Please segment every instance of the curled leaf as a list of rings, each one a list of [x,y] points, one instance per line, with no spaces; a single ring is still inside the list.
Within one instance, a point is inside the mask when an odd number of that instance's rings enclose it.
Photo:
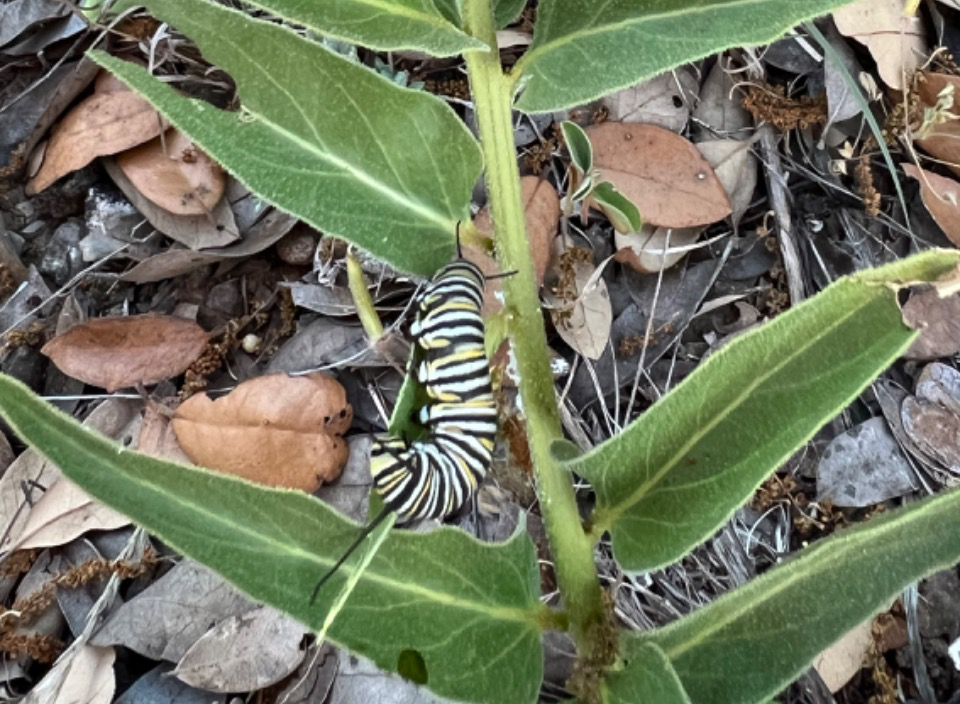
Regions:
[[[353,412],[343,387],[333,379],[320,374],[297,377],[278,374],[256,378],[242,383],[228,395],[213,401],[205,394],[194,395],[181,405],[174,416],[173,427],[182,450],[198,465],[265,485],[313,492],[325,481],[331,481],[339,475],[348,457],[348,448],[342,436],[352,422]]]
[[[50,358],[62,372],[85,383],[104,388],[109,392],[139,384],[148,385],[180,375],[197,359],[207,343],[208,335],[195,322],[171,316],[149,314],[145,315],[94,319],[75,325],[43,346],[41,352]]]

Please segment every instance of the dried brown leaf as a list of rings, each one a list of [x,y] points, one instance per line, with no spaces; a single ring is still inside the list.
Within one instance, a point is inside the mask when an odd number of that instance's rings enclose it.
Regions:
[[[904,356],[909,359],[926,360],[952,356],[960,352],[960,297],[956,294],[941,298],[936,290],[932,289],[913,294],[903,307],[902,313],[905,323],[911,328],[920,330],[920,335]]]
[[[935,403],[929,403],[915,397],[906,397],[901,407],[901,417],[905,431],[916,446],[925,454],[953,473],[960,473],[960,418],[953,411]]]
[[[232,211],[225,199],[219,200],[210,212],[200,215],[178,215],[163,209],[141,194],[112,159],[104,159],[102,163],[113,181],[131,203],[157,230],[171,238],[194,249],[225,246],[236,241],[239,237]]]
[[[163,135],[119,155],[115,158],[116,163],[139,192],[160,207],[177,215],[208,215],[223,195],[226,184],[226,175],[222,168],[201,151],[184,135],[176,129],[170,129]]]
[[[207,334],[194,322],[170,316],[149,314],[145,315],[94,319],[77,325],[47,343],[41,350],[67,375],[111,392],[121,388],[133,386],[138,383],[148,385],[177,376],[199,357],[208,340]]]
[[[297,489],[312,493],[325,481],[331,481],[339,475],[348,457],[347,445],[341,436],[351,425],[353,412],[342,386],[331,378],[318,374],[296,377],[278,374],[256,378],[241,384],[228,395],[212,402],[205,394],[194,395],[180,406],[173,420],[173,427],[182,450],[198,465],[265,485]]]
[[[638,207],[644,222],[665,227],[681,228],[709,224],[730,215],[731,207],[723,188],[708,162],[692,143],[668,130],[650,125],[613,123],[604,123],[587,128],[594,152],[594,163],[601,173],[601,180],[609,181]]]
[[[579,354],[591,360],[599,359],[609,341],[612,323],[612,308],[606,283],[601,277],[602,270],[595,267],[593,263],[582,258],[571,258],[570,253],[577,250],[569,250],[559,258],[560,282],[558,286],[545,291],[545,297],[551,304],[550,314],[557,332],[566,343]]]
[[[162,119],[149,102],[130,91],[111,91],[92,95],[84,100],[66,115],[52,130],[40,170],[27,184],[27,193],[32,195],[41,192],[63,176],[88,164],[97,157],[111,155],[139,145],[159,135],[166,126]]]
[[[866,47],[877,64],[878,72],[882,80],[893,89],[899,90],[904,87],[904,78],[912,73],[929,53],[921,20],[917,15],[905,15],[903,0],[860,0],[835,10],[833,16],[838,31],[845,36],[855,39]]]
[[[952,179],[918,168],[912,164],[904,163],[903,168],[905,173],[920,182],[921,189],[921,197],[925,207],[947,237],[955,246],[960,247],[960,183]]]

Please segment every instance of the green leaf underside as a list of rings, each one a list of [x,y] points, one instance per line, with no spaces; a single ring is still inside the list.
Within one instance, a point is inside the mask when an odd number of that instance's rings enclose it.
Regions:
[[[592,3],[581,0],[544,0],[539,6],[533,45],[517,66],[527,84],[516,108],[528,113],[551,112],[584,103],[685,63],[702,58],[729,47],[769,43],[796,24],[826,13],[850,0],[610,0]]]
[[[494,0],[494,15],[495,25],[499,30],[512,23],[520,14],[524,8],[527,0]]]
[[[622,194],[609,182],[600,182],[593,190],[591,195],[607,216],[618,232],[629,234],[639,232],[643,224],[641,215],[635,204]]]
[[[483,42],[467,35],[451,22],[453,16],[446,16],[429,0],[243,0],[249,4],[265,10],[289,22],[302,25],[320,34],[383,51],[400,50],[415,50],[442,57],[452,56],[467,50],[488,50]],[[444,0],[455,7],[454,0]]]
[[[886,607],[910,583],[960,562],[960,493],[957,489],[881,516],[812,546],[794,559],[673,624],[648,636],[667,654],[691,699],[699,704],[745,704],[766,701],[807,667],[814,657],[849,630]],[[625,646],[628,653],[647,641],[638,637]]]
[[[435,9],[449,22],[458,27],[462,26],[462,20],[458,3],[459,0],[432,0]]]
[[[264,488],[233,478],[132,453],[96,435],[36,397],[20,382],[0,373],[0,412],[20,437],[57,465],[65,475],[99,500],[124,513],[181,552],[212,568],[257,600],[270,604],[317,630],[352,569],[348,563],[326,585],[313,606],[307,602],[315,584],[358,533],[358,527],[315,499],[299,492]],[[424,534],[395,530],[374,556],[329,632],[332,640],[373,660],[382,668],[395,671],[400,653],[408,649],[418,651],[426,662],[430,689],[442,696],[469,702],[534,702],[542,674],[538,600],[539,576],[533,544],[523,532],[501,545],[484,545],[461,531],[447,528]]]
[[[691,700],[684,691],[681,681],[663,652],[655,643],[632,638],[624,652],[625,663],[621,671],[611,672],[605,680],[603,698],[604,704],[633,704],[649,702],[659,704],[690,704]]]
[[[895,264],[838,281],[820,294],[721,349],[619,435],[565,465],[590,480],[597,494],[596,531],[610,530],[615,556],[627,571],[653,570],[676,560],[719,528],[764,479],[852,399],[916,337],[902,322],[895,292],[886,282],[935,280],[955,267],[960,253],[934,250]]]
[[[582,175],[587,176],[592,175],[593,167],[592,145],[585,131],[576,123],[569,121],[562,121],[561,128],[565,142],[572,162]]]
[[[401,270],[428,276],[453,256],[455,222],[466,217],[471,192],[482,167],[479,147],[462,122],[443,102],[428,94],[404,89],[286,30],[227,8],[193,0],[147,2],[152,12],[195,40],[207,59],[226,69],[235,80],[245,109],[240,113],[224,112],[202,101],[185,98],[138,67],[95,51],[89,55],[153,103],[168,119],[259,196],[328,234],[348,240]]]

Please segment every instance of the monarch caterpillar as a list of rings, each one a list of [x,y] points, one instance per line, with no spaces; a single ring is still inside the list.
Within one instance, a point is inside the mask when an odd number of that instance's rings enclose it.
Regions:
[[[411,329],[414,347],[409,368],[425,391],[429,402],[421,409],[419,419],[426,432],[425,439],[410,442],[400,437],[376,436],[370,453],[374,487],[384,500],[384,509],[364,529],[353,544],[316,585],[310,602],[315,601],[320,589],[374,528],[391,512],[396,512],[398,525],[429,518],[445,518],[457,512],[475,493],[491,463],[497,423],[489,366],[484,347],[484,332],[481,310],[485,277],[477,266],[461,256],[439,270],[415,300],[417,314]]]

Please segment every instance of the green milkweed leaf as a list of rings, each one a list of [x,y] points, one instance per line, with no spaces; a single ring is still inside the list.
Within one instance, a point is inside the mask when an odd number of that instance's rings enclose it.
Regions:
[[[452,56],[468,50],[489,50],[484,43],[466,34],[458,27],[459,21],[455,0],[443,0],[444,7],[427,0],[243,0],[252,6],[261,8],[290,22],[302,25],[320,34],[383,51],[400,50],[419,50],[435,56]]]
[[[571,121],[562,121],[561,128],[567,148],[570,154],[572,163],[582,175],[591,176],[593,169],[593,158],[592,145],[585,131],[577,124]]]
[[[719,528],[774,469],[833,417],[910,344],[916,334],[902,322],[895,286],[898,282],[933,281],[952,270],[960,258],[959,252],[935,250],[843,279],[759,329],[730,342],[620,434],[565,465],[590,480],[597,494],[598,506],[593,518],[596,532],[611,531],[615,556],[626,570],[651,570],[676,560]]]
[[[852,628],[883,609],[911,582],[960,562],[960,491],[955,490],[872,519],[853,529],[843,531],[800,553],[796,558],[667,627],[640,638],[632,637],[625,645],[625,653],[634,653],[646,642],[658,644],[674,667],[692,701],[702,704],[752,704],[765,702],[800,673],[818,654]]]
[[[498,29],[502,29],[516,20],[524,8],[527,0],[495,0],[494,7],[494,12],[495,24]]]
[[[525,89],[517,104],[518,109],[528,113],[545,113],[578,105],[688,62],[702,58],[729,47],[767,43],[777,38],[792,26],[828,12],[850,0],[672,0],[668,3],[648,0],[611,0],[601,3],[591,3],[580,0],[543,0],[539,3],[533,43],[514,71],[525,83]]]
[[[455,224],[466,216],[472,189],[481,171],[481,158],[478,145],[460,119],[442,102],[429,94],[404,89],[290,31],[205,0],[152,0],[146,4],[157,16],[192,37],[207,58],[228,71],[235,80],[244,106],[242,113],[223,112],[204,102],[185,98],[138,67],[95,51],[89,55],[150,101],[175,125],[259,196],[330,235],[340,236],[400,269],[428,276],[453,256]]]
[[[0,414],[20,437],[55,464],[72,481],[99,500],[124,513],[181,552],[207,565],[256,599],[280,609],[318,631],[357,565],[346,563],[322,589],[315,604],[308,603],[314,585],[357,535],[359,527],[317,500],[299,492],[265,488],[237,479],[136,454],[91,432],[34,395],[25,385],[0,373]],[[460,530],[442,529],[425,534],[394,530],[372,557],[328,632],[331,640],[370,658],[384,669],[397,671],[402,653],[413,650],[423,659],[430,689],[442,696],[472,703],[534,702],[543,675],[540,632],[544,614],[538,600],[539,573],[533,544],[522,530],[504,545],[482,544]]]
[[[608,704],[634,704],[642,702],[655,702],[659,704],[690,704],[691,700],[687,695],[677,674],[663,652],[655,643],[631,638],[628,647],[624,649],[622,669],[609,673],[603,686],[603,703]]]
[[[636,205],[620,192],[610,182],[601,182],[595,186],[591,194],[594,200],[604,213],[617,232],[628,234],[639,232],[643,224],[641,215]]]

